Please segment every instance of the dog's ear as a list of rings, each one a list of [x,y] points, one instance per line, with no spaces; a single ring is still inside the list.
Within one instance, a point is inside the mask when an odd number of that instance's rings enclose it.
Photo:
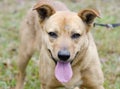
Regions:
[[[92,9],[86,9],[81,11],[77,14],[81,17],[81,18],[83,21],[84,22],[89,26],[91,26],[93,24],[94,20],[96,17],[100,17],[100,13],[96,10]]]
[[[46,3],[40,3],[36,4],[33,8],[33,10],[36,10],[39,16],[41,21],[43,21],[47,18],[51,16],[51,15],[55,13],[55,9],[54,11],[53,7]]]

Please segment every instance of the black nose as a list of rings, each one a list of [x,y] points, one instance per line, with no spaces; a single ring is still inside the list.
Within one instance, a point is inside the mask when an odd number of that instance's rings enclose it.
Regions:
[[[69,59],[70,57],[70,52],[66,50],[60,50],[58,53],[58,57],[61,61],[65,61]]]

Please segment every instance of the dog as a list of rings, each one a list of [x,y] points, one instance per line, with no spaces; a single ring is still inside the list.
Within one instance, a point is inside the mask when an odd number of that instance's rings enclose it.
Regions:
[[[23,89],[24,87],[24,81],[26,73],[25,72],[28,63],[34,52],[34,51],[38,50],[40,54],[40,62],[39,66],[40,68],[39,70],[40,74],[41,88],[39,89],[56,89],[60,87],[64,87],[66,89],[98,89],[104,89],[103,82],[104,84],[104,78],[103,73],[101,69],[101,66],[96,46],[93,38],[90,32],[91,27],[92,28],[94,21],[96,17],[100,17],[100,15],[98,11],[93,9],[85,9],[78,12],[78,13],[70,11],[63,3],[57,1],[47,0],[40,0],[39,2],[35,4],[31,10],[30,10],[22,23],[20,31],[20,35],[21,43],[19,49],[19,58],[18,62],[19,74],[17,81],[17,83],[15,89]]]

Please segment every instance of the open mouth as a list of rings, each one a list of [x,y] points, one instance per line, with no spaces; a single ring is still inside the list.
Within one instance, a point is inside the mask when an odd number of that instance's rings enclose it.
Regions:
[[[64,61],[66,62],[62,61],[56,61],[52,55],[51,51],[49,50],[51,57],[55,63],[56,64],[55,69],[55,76],[58,81],[62,83],[65,83],[70,81],[72,77],[73,73],[71,65],[71,62]]]

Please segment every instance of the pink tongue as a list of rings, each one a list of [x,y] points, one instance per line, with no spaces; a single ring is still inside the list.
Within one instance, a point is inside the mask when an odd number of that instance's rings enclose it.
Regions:
[[[57,64],[55,70],[55,75],[58,80],[63,83],[68,82],[71,78],[73,73],[72,70],[70,63],[70,62],[65,63],[63,62],[57,62]]]

